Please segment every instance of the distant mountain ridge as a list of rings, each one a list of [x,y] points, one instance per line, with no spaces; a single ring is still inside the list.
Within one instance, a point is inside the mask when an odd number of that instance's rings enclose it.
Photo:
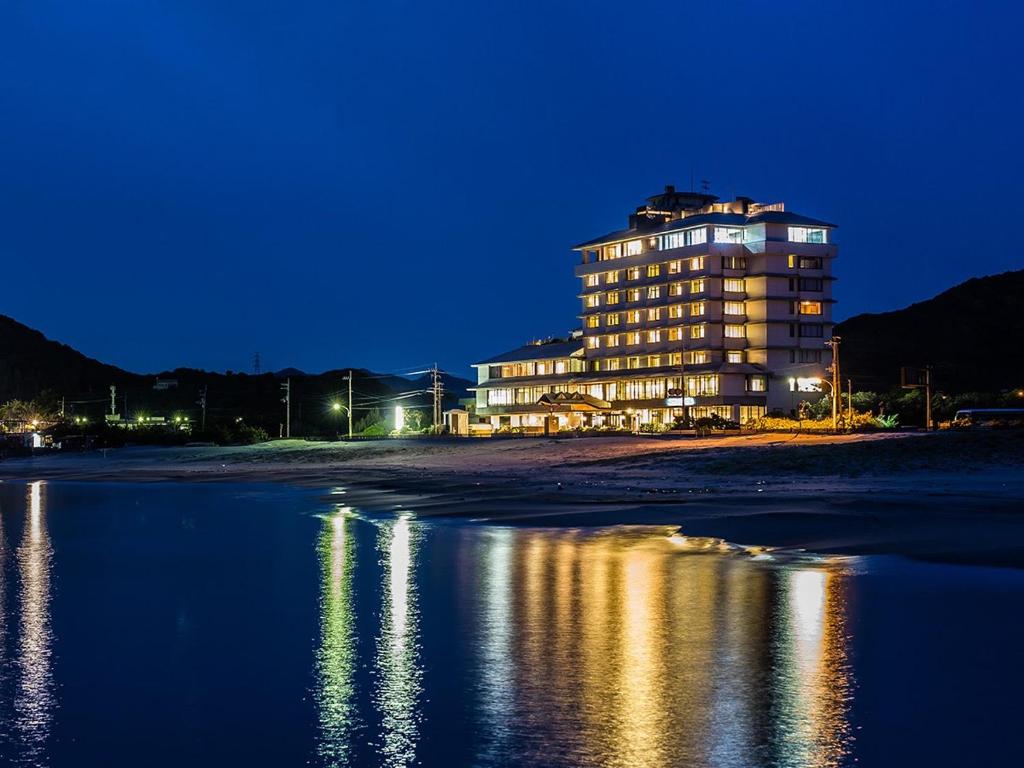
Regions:
[[[932,366],[935,386],[947,392],[996,391],[1024,387],[1024,274],[1024,269],[968,280],[932,298],[895,311],[857,315],[838,324],[834,332],[842,337],[840,363],[843,378],[851,377],[857,389],[881,390],[899,384],[900,366]]]
[[[347,368],[311,375],[294,368],[264,374],[220,373],[184,368],[143,375],[97,361],[6,316],[0,315],[0,403],[13,399],[30,400],[43,396],[58,403],[64,397],[71,412],[98,416],[109,409],[110,385],[116,386],[118,411],[161,413],[176,411],[195,413],[200,391],[206,387],[211,415],[252,419],[254,414],[266,414],[267,428],[276,433],[281,380],[289,376],[293,381],[293,424],[304,417],[310,423],[337,418],[336,413],[327,413],[331,402],[347,403]],[[381,409],[391,406],[391,397],[418,390],[418,395],[400,401],[405,407],[430,408],[430,375],[411,378],[353,368],[357,416],[379,402]],[[444,407],[452,407],[458,398],[468,397],[469,380],[443,373]],[[157,379],[165,380],[166,388],[153,390]]]

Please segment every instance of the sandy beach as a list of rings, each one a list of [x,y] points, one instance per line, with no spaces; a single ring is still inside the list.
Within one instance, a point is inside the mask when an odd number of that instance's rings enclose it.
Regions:
[[[83,454],[53,455],[0,462],[0,479],[129,482],[271,482],[344,490],[345,502],[373,515],[411,509],[420,515],[534,526],[675,525],[686,536],[716,538],[742,545],[776,547],[839,554],[892,553],[933,560],[1024,567],[1024,457],[1017,431],[966,433],[895,433],[833,436],[764,434],[703,438],[609,437],[489,440],[429,439],[352,442],[277,441],[248,447],[128,448]]]

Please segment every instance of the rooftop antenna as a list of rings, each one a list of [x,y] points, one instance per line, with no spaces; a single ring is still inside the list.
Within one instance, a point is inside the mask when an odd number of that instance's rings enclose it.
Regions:
[[[702,179],[701,182],[702,191],[704,194],[708,194],[710,189],[710,182],[706,179]]]

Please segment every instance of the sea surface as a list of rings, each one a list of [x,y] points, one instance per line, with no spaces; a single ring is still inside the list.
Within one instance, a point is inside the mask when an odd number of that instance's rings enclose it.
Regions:
[[[347,506],[345,489],[306,490],[262,485],[0,483],[0,766],[629,766],[978,766],[1020,764],[1024,686],[1024,572],[918,563],[899,558],[782,556],[682,536],[669,528],[544,529],[416,519],[415,508],[380,517]]]

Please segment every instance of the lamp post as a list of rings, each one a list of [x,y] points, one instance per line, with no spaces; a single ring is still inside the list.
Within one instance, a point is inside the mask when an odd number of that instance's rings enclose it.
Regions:
[[[343,410],[348,414],[349,428],[349,439],[351,439],[351,410],[339,402],[336,401],[331,403],[331,410],[336,414],[340,414]],[[336,436],[340,436],[340,428],[336,427]]]

